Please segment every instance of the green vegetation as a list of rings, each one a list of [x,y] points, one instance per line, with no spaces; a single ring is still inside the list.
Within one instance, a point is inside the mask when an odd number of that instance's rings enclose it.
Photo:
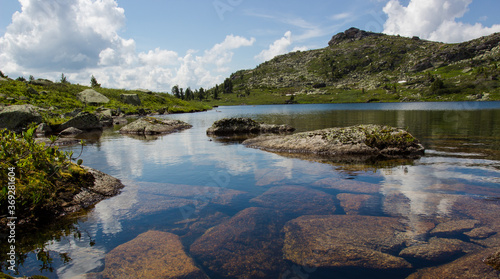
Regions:
[[[12,214],[20,219],[35,221],[51,218],[59,214],[61,210],[61,205],[72,200],[73,196],[83,188],[93,186],[93,176],[79,165],[83,162],[79,159],[76,164],[72,162],[72,152],[62,152],[55,146],[35,142],[34,135],[35,128],[33,126],[21,135],[5,130],[1,130],[0,148],[0,180],[5,182],[0,191],[0,204],[5,205],[9,204],[9,196],[15,196],[15,208],[0,207],[0,216]],[[15,177],[14,184],[16,189],[8,187],[7,182],[11,177]],[[52,143],[56,140],[53,136]],[[10,212],[13,208],[16,212]]]
[[[281,55],[259,65],[255,69],[238,71],[234,73],[222,83],[208,90],[210,98],[209,104],[214,105],[309,103],[401,102],[418,101],[449,101],[500,100],[499,64],[500,60],[500,32],[492,35],[460,44],[447,44],[397,36],[378,34],[367,36],[342,36],[329,46],[325,48],[307,51],[299,51]]]
[[[19,104],[31,104],[46,110],[41,112],[45,122],[51,124],[58,124],[62,123],[66,120],[59,116],[79,108],[92,113],[100,107],[83,104],[77,97],[78,93],[91,87],[76,84],[72,84],[68,82],[66,77],[62,73],[61,82],[56,83],[45,80],[35,80],[31,75],[30,82],[21,77],[15,80],[0,81],[0,106]],[[197,100],[181,100],[169,94],[163,93],[144,92],[139,90],[111,89],[98,86],[97,80],[93,79],[93,89],[109,98],[110,102],[102,105],[102,107],[112,109],[119,109],[126,114],[136,114],[142,111],[148,112],[176,113],[200,111],[212,108],[207,104]],[[120,94],[137,94],[141,101],[141,106],[136,106],[124,103],[120,99]]]

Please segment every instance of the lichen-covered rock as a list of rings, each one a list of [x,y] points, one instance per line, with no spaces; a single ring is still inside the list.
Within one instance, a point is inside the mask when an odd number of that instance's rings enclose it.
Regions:
[[[149,117],[145,117],[137,120],[125,126],[120,129],[120,133],[141,134],[147,135],[156,134],[165,134],[187,129],[192,127],[191,125],[182,121],[178,120],[163,120],[155,118]]]
[[[282,246],[282,241],[280,237],[280,232],[284,223],[282,216],[275,210],[259,208],[247,208],[237,214],[229,220],[217,226],[210,229],[193,243],[190,248],[190,253],[212,272],[219,276],[230,278],[277,278],[284,265],[281,252]]]
[[[330,156],[357,155],[381,156],[391,157],[395,156],[420,155],[424,154],[424,148],[415,137],[406,131],[401,129],[387,126],[375,125],[359,125],[343,128],[332,128],[283,136],[261,136],[244,141],[244,144],[250,147],[257,148],[269,151],[297,153],[305,153]]]
[[[134,239],[117,247],[108,253],[105,258],[105,269],[94,277],[110,279],[135,278],[152,278],[179,279],[184,278],[203,279],[208,278],[196,265],[194,261],[185,252],[179,237],[171,233],[156,231],[149,231],[139,235]]]
[[[270,133],[282,133],[291,132],[295,130],[295,129],[287,125],[278,125],[266,124],[257,122],[250,118],[224,118],[213,123],[211,127],[207,129],[207,134],[212,135],[226,135],[247,134]]]
[[[275,209],[285,213],[293,213],[303,215],[319,215],[323,214],[328,215],[335,213],[335,208],[333,196],[330,195],[321,191],[304,187],[294,186],[280,186],[278,187],[274,187],[270,189],[263,194],[251,200],[253,202],[260,206]]]
[[[122,94],[120,95],[120,99],[123,103],[130,104],[135,106],[139,106],[141,105],[141,101],[138,95],[136,94]]]
[[[10,130],[14,131],[19,132],[25,129],[32,123],[38,124],[42,122],[42,116],[38,113],[39,108],[31,105],[13,105],[6,107],[0,111],[0,129],[4,128]]]
[[[77,94],[77,97],[81,102],[92,105],[103,104],[109,103],[109,98],[108,98],[102,94],[92,89],[87,89]]]
[[[402,234],[404,228],[397,218],[348,215],[332,215],[330,216],[303,216],[288,222],[284,227],[285,239],[283,251],[284,258],[300,265],[312,267],[331,267],[381,269],[395,269],[410,268],[411,264],[397,255],[405,243],[406,237]]]
[[[76,116],[62,124],[58,127],[58,130],[61,131],[71,127],[84,131],[94,130],[98,129],[98,130],[102,129],[102,125],[99,120],[99,119],[96,115],[86,112],[81,112],[76,115]]]

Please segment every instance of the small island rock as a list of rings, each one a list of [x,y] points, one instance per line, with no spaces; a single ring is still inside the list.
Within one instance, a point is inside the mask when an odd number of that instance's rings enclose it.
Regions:
[[[120,133],[131,134],[142,134],[146,135],[159,134],[163,134],[172,133],[181,130],[193,127],[189,124],[179,120],[163,120],[155,118],[149,117],[145,117],[137,120],[125,126],[120,129]]]
[[[225,118],[217,121],[213,123],[211,127],[207,129],[207,134],[210,135],[222,136],[227,135],[245,134],[270,133],[280,133],[291,132],[295,130],[294,128],[287,125],[278,125],[266,124],[257,122],[250,118]]]

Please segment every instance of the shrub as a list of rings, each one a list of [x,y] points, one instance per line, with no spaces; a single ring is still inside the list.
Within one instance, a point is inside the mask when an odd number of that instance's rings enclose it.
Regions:
[[[80,166],[82,160],[78,160],[78,164],[71,162],[73,152],[62,152],[55,146],[35,142],[33,134],[36,129],[33,127],[19,135],[4,129],[0,131],[2,135],[0,142],[0,181],[4,182],[0,194],[0,204],[7,205],[9,193],[7,186],[9,168],[14,170],[15,176],[15,216],[20,219],[33,220],[39,220],[44,218],[50,218],[58,214],[62,208],[61,203],[70,202],[75,194],[81,191],[82,187],[90,185],[93,181],[93,177]],[[1,206],[0,215],[11,215],[7,206]],[[52,138],[53,143],[56,138]]]

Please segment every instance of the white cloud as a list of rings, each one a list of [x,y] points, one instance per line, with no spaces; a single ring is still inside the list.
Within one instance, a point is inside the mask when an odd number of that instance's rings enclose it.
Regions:
[[[221,42],[197,55],[198,51],[188,50],[184,56],[174,51],[160,48],[138,53],[134,39],[124,39],[118,33],[125,25],[125,13],[115,0],[70,0],[66,1],[50,0],[20,0],[22,11],[14,13],[12,23],[8,26],[4,36],[0,38],[0,63],[3,72],[12,76],[25,76],[30,75],[57,80],[63,71],[71,82],[89,84],[90,76],[94,75],[103,86],[119,88],[146,88],[157,91],[169,91],[173,85],[178,84],[183,87],[209,87],[221,82],[228,73],[235,49],[253,45],[255,38],[248,39],[240,36],[229,35]]]
[[[486,27],[479,23],[473,25],[457,21],[468,11],[468,7],[472,2],[472,0],[410,0],[408,6],[402,6],[399,0],[390,0],[383,9],[388,18],[384,25],[384,33],[391,34],[397,34],[405,36],[418,36],[422,38],[435,41],[452,42],[460,42],[469,40],[500,31],[500,25],[494,25],[491,27]]]
[[[269,48],[262,51],[257,55],[254,58],[261,62],[269,60],[278,55],[284,54],[288,52],[288,48],[292,43],[292,35],[291,31],[287,31],[282,38],[279,39],[273,42],[269,47]]]
[[[343,13],[341,13],[330,16],[329,19],[336,21],[340,20],[344,20],[349,18],[352,17],[351,13],[345,12]]]

